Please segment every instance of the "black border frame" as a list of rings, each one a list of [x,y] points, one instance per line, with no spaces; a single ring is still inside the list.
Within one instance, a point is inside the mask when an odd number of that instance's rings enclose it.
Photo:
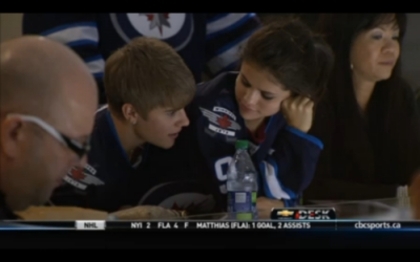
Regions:
[[[6,232],[2,231],[0,235],[0,247],[5,248],[58,249],[86,248],[115,249],[159,249],[163,248],[180,249],[190,248],[199,249],[207,248],[240,249],[334,249],[365,249],[376,248],[382,249],[419,248],[420,234],[416,232],[395,232],[391,233],[385,232],[298,232],[230,232],[222,233],[213,231],[175,232],[113,231],[90,232],[70,231],[10,231]]]
[[[152,232],[88,232],[38,231],[0,231],[0,248],[61,249],[118,249],[122,248],[129,249],[193,248],[198,249],[218,248],[229,249],[237,248],[260,249],[294,249],[299,248],[320,249],[344,248],[348,249],[361,248],[365,249],[376,248],[381,249],[404,248],[418,248],[420,244],[420,234],[416,232],[396,232],[392,233],[378,232],[284,232],[269,233],[265,232],[228,232],[224,233],[214,232]],[[60,6],[66,7],[60,11],[73,12],[89,12],[93,6],[92,12],[98,12],[98,10],[117,12],[124,12],[137,10],[159,12],[159,11],[186,12],[210,12],[213,7],[215,12],[228,12],[226,2],[220,2],[212,0],[207,6],[201,2],[187,4],[176,1],[161,3],[156,1],[156,6],[149,2],[118,1],[118,7],[112,1],[109,6],[100,4],[74,1],[72,6],[56,4],[44,1],[28,1],[23,4],[19,2],[9,2],[7,6],[3,6],[4,12],[45,12],[48,7],[57,12]],[[295,13],[329,12],[339,12],[344,11],[349,12],[357,8],[354,12],[369,12],[405,12],[398,9],[402,7],[409,12],[414,12],[415,1],[407,2],[398,2],[398,7],[393,6],[384,11],[384,5],[372,5],[371,9],[366,3],[348,2],[342,4],[341,10],[331,10],[332,6],[329,2],[316,1],[300,2],[265,2],[257,1],[252,6],[240,1],[230,12],[249,12],[250,8],[254,12],[265,14],[264,10]],[[62,259],[71,253],[67,252],[56,257]],[[135,259],[144,260],[145,256],[139,256]],[[241,252],[249,257],[251,250],[247,253]],[[202,254],[207,257],[213,253]],[[303,252],[296,256],[303,257]],[[223,257],[218,253],[219,260]],[[140,9],[142,3],[146,6]],[[188,258],[188,252],[183,258]],[[81,258],[79,251],[76,255]],[[345,253],[346,257],[352,254]],[[280,259],[277,255],[276,259]]]

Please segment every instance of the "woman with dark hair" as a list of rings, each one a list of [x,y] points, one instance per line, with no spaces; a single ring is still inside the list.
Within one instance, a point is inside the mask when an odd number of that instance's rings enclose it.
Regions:
[[[335,64],[325,99],[318,108],[313,127],[310,133],[321,138],[324,143],[325,148],[321,155],[319,165],[313,182],[305,193],[305,200],[354,200],[396,197],[398,195],[407,195],[406,185],[410,183],[411,177],[420,166],[420,119],[416,106],[412,89],[400,76],[400,49],[406,26],[406,15],[402,14],[325,14],[321,15],[318,31],[324,35],[335,53]]]
[[[240,71],[225,73],[206,83],[200,85],[194,101],[186,110],[191,124],[179,137],[171,155],[166,162],[169,167],[173,163],[184,166],[170,170],[180,170],[189,164],[194,174],[205,174],[215,182],[215,194],[221,197],[221,209],[226,210],[226,174],[227,168],[235,152],[235,140],[250,140],[250,154],[259,173],[259,196],[264,198],[257,199],[257,206],[261,209],[262,204],[269,213],[273,205],[295,206],[301,198],[300,194],[311,182],[323,144],[319,139],[307,133],[312,125],[313,108],[326,86],[333,63],[333,52],[322,38],[313,34],[311,30],[301,22],[293,20],[280,23],[270,23],[252,35],[244,47]]]

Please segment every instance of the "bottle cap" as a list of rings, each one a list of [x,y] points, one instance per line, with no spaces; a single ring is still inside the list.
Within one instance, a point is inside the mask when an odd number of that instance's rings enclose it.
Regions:
[[[248,149],[249,144],[247,140],[237,140],[236,143],[236,149]]]

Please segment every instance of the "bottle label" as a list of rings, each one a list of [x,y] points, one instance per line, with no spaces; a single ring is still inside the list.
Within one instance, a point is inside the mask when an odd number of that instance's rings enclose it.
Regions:
[[[234,214],[236,219],[241,220],[252,220],[257,212],[256,207],[257,192],[228,192],[228,211],[230,214]]]

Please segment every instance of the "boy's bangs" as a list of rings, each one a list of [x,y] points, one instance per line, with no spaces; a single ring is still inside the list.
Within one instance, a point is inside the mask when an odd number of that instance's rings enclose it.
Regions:
[[[162,98],[160,102],[159,103],[160,106],[167,108],[175,109],[178,110],[186,107],[193,99],[195,95],[195,88],[193,89],[189,88],[189,89],[184,88],[186,89],[177,89],[173,92],[160,97]]]

